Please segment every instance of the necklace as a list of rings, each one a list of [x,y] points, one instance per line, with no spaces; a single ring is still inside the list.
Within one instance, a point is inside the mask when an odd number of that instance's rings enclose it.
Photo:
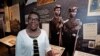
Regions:
[[[26,30],[28,35],[32,38],[36,38],[40,35],[41,31],[40,29],[35,30],[37,31],[32,31],[28,29]]]

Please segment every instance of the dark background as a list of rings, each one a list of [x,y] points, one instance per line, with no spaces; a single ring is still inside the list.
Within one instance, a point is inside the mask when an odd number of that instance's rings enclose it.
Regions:
[[[49,18],[45,18],[47,19],[51,19],[53,15],[53,12],[52,12],[55,5],[56,4],[61,4],[62,8],[61,14],[62,12],[63,19],[67,19],[68,12],[68,8],[72,7],[73,6],[77,6],[78,8],[78,10],[76,18],[80,19],[84,25],[84,23],[92,23],[97,22],[98,24],[98,31],[97,29],[99,35],[100,33],[100,25],[99,20],[100,22],[100,16],[87,16],[88,0],[56,0],[54,3],[48,4],[41,6],[39,6],[37,7],[36,4],[35,2],[26,6],[25,9],[25,14],[27,14],[31,11],[35,9],[33,8],[37,9],[36,8],[38,9],[36,10],[42,10],[47,9],[49,12]],[[82,29],[80,30],[81,32],[79,33],[82,38],[83,31],[82,33]],[[44,13],[45,13],[45,12],[44,11]],[[44,20],[45,20],[45,19],[44,18]]]

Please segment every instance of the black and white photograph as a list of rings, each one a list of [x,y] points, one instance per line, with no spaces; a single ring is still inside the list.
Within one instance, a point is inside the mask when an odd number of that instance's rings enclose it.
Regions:
[[[88,48],[95,48],[95,41],[89,41],[88,44]]]

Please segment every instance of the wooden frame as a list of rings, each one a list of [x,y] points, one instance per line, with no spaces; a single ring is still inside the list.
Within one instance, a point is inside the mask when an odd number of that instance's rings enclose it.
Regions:
[[[88,11],[87,16],[100,16],[100,0],[88,0]]]
[[[56,0],[37,0],[37,6],[45,5],[46,4],[52,3]]]

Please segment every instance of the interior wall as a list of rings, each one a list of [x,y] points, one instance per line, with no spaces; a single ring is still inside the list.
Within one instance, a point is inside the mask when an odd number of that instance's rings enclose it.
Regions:
[[[75,17],[81,20],[83,24],[85,23],[89,23],[93,22],[91,23],[96,22],[98,23],[98,35],[100,32],[100,22],[99,24],[100,20],[100,18],[99,20],[100,16],[87,16],[88,0],[57,0],[53,3],[41,6],[38,7],[39,10],[44,9],[48,9],[49,11],[49,15],[51,19],[53,15],[53,11],[52,13],[53,10],[53,6],[54,8],[55,4],[61,4],[62,5],[62,9],[61,14],[62,12],[63,19],[67,19],[67,13],[68,15],[67,11],[68,13],[68,8],[73,6],[77,6],[78,8],[77,17]],[[33,8],[36,8],[36,3],[32,3],[32,4],[26,6],[25,10],[25,14],[27,14],[31,11],[35,9]],[[80,34],[81,38],[83,33],[82,32],[82,28]]]
[[[82,19],[80,20],[84,23],[90,23],[97,22],[98,24],[98,31],[97,29],[99,35],[100,33],[100,22],[99,24],[100,20],[100,16],[87,16],[87,13],[88,9],[87,11],[88,5],[88,0],[78,0],[78,4],[79,10],[78,11],[77,18]]]
[[[53,3],[41,6],[38,6],[37,8],[40,9],[40,10],[43,9],[48,9],[50,13],[50,17],[52,17],[53,13],[54,12],[52,12],[55,5],[56,4],[61,4],[62,8],[62,15],[64,19],[66,19],[67,11],[68,8],[72,6],[77,6],[77,1],[75,0],[57,0]],[[26,14],[35,9],[33,8],[36,8],[36,5],[36,3],[33,3],[28,5],[27,4],[25,11],[26,9],[25,13],[26,11]]]

